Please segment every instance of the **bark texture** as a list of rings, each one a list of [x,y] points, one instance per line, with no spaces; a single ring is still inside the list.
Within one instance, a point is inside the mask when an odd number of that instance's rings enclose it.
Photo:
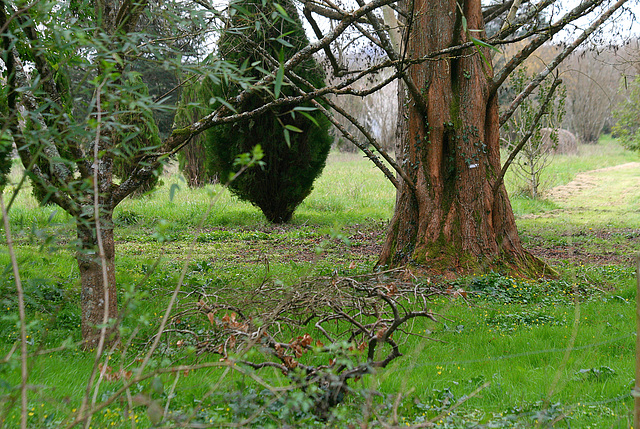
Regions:
[[[426,118],[411,99],[405,101],[405,113],[401,131],[400,160],[417,187],[415,192],[405,183],[399,188],[395,211],[379,261],[380,265],[396,266],[411,262],[425,265],[433,271],[479,272],[498,265],[506,264],[531,271],[542,268],[542,264],[523,250],[508,197],[502,184],[494,194],[493,185],[500,171],[499,136],[499,115],[497,99],[490,92],[492,74],[489,51],[483,57],[475,47],[464,50],[453,56],[445,56],[409,67],[410,78],[422,92],[427,107]],[[482,38],[483,23],[480,0],[442,1],[415,0],[414,22],[407,41],[409,56],[416,58],[468,41],[470,36]],[[462,12],[465,18],[471,33],[465,31]]]
[[[96,226],[93,219],[77,219],[77,233],[79,242],[76,256],[81,280],[81,298],[82,306],[81,329],[86,348],[94,348],[98,343],[100,332],[99,326],[103,324],[106,310],[108,319],[114,319],[118,317],[117,292],[115,277],[115,247],[112,223],[110,215],[104,215],[100,218],[102,238],[102,245],[104,252],[104,262],[106,270],[107,280],[105,285],[102,262],[99,253],[96,232]]]

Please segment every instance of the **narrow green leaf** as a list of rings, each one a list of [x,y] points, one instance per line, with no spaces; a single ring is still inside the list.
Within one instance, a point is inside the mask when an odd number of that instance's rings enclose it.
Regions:
[[[178,184],[175,183],[171,185],[169,195],[169,200],[172,202],[175,196],[176,191],[180,190],[180,188]]]
[[[290,148],[291,147],[290,136],[288,129],[285,128],[283,131],[284,131],[284,137],[288,147]]]
[[[235,11],[239,12],[244,15],[248,17],[252,15],[250,11],[246,8],[241,5],[235,3],[231,5],[230,6],[230,13],[235,10]]]
[[[278,3],[274,3],[274,6],[281,15],[285,17],[288,17],[288,15],[284,8],[279,4]]]
[[[500,53],[500,51],[497,47],[493,46],[482,40],[475,38],[472,37],[471,40],[474,44],[474,45],[479,46],[485,47],[493,50],[498,53]]]
[[[279,66],[276,76],[274,91],[274,95],[276,99],[279,98],[280,93],[284,77],[284,67],[282,63]]]
[[[223,98],[219,97],[213,97],[212,100],[219,102],[229,109],[234,113],[237,113],[236,109],[227,101]]]
[[[304,111],[299,112],[303,115],[313,123],[317,126],[319,126],[319,125],[316,119],[308,113]]]
[[[294,48],[294,46],[293,45],[282,38],[278,38],[275,40],[286,47],[290,48]]]
[[[304,132],[299,128],[289,124],[287,124],[286,126],[285,124],[285,129],[292,131],[293,132],[300,133]]]
[[[309,112],[310,111],[314,111],[318,110],[317,108],[313,107],[299,106],[297,106],[292,109],[295,111],[305,111]]]

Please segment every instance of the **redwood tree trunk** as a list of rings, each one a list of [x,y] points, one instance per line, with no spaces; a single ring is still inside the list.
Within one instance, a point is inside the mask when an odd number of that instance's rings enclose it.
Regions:
[[[94,348],[98,343],[100,331],[97,327],[104,323],[105,307],[107,312],[107,317],[111,319],[116,318],[118,314],[117,305],[117,294],[115,278],[115,249],[111,213],[101,215],[101,235],[104,252],[104,262],[106,266],[106,273],[107,281],[105,285],[103,270],[103,262],[99,255],[98,243],[96,237],[96,227],[94,219],[76,219],[78,240],[77,260],[79,268],[81,283],[81,306],[82,310],[81,323],[82,336],[86,348]],[[108,331],[109,336],[113,331],[112,329]]]
[[[433,271],[477,272],[506,263],[519,269],[537,270],[542,264],[523,250],[516,228],[514,217],[504,186],[500,185],[494,194],[493,187],[500,171],[498,102],[488,93],[493,71],[474,47],[452,55],[447,55],[409,67],[410,78],[422,90],[427,110],[425,117],[412,102],[406,103],[405,123],[401,124],[401,159],[416,187],[415,191],[404,182],[399,190],[395,211],[379,261],[380,265],[396,266],[411,262],[423,264]],[[413,30],[408,37],[408,52],[415,58],[469,41],[463,27],[463,19],[455,0],[432,2],[428,0],[415,0]],[[469,29],[484,30],[480,0],[459,0]],[[482,38],[484,33],[472,32],[473,37]],[[483,51],[484,57],[490,61],[489,51]]]

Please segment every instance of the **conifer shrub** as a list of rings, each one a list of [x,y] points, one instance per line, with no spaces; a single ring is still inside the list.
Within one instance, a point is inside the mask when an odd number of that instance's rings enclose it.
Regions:
[[[320,175],[325,165],[332,141],[328,132],[329,122],[320,112],[311,109],[309,103],[294,108],[290,106],[274,108],[263,114],[237,123],[220,125],[209,130],[206,140],[208,167],[211,174],[216,174],[223,182],[239,168],[233,163],[238,154],[249,152],[257,144],[261,145],[264,155],[262,168],[255,167],[246,171],[229,184],[231,191],[242,199],[250,202],[260,208],[270,222],[282,223],[290,220],[295,209],[311,192],[314,180]],[[256,81],[263,77],[267,70],[273,70],[273,65],[266,62],[256,51],[252,43],[257,43],[273,57],[283,63],[309,43],[294,5],[288,0],[282,1],[278,4],[256,0],[240,0],[229,5],[236,12],[233,16],[231,25],[233,29],[226,32],[221,38],[219,46],[221,59],[234,63]],[[277,83],[266,88],[256,90],[241,106],[235,106],[238,111],[246,112],[251,111],[278,97],[298,95],[291,86],[284,84],[277,89]],[[324,73],[315,60],[310,59],[294,69],[295,73],[305,79],[316,88],[324,86]],[[211,86],[212,99],[234,96],[241,92],[242,84],[222,81],[218,83],[208,81]],[[300,85],[305,90],[312,89]]]

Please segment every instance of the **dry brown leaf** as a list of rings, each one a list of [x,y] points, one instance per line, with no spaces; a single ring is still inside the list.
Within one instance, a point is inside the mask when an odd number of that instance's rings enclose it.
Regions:
[[[233,335],[232,334],[229,338],[228,345],[229,348],[234,348],[236,344],[236,337]]]
[[[387,290],[387,296],[392,296],[397,295],[398,291],[397,286],[393,283],[390,284],[386,286]]]
[[[291,357],[290,356],[286,356],[282,358],[282,359],[285,365],[288,369],[293,369],[297,367],[298,366],[298,362]]]
[[[276,344],[275,347],[276,355],[281,358],[284,354],[282,346],[279,345],[281,344]]]
[[[301,340],[301,344],[304,348],[305,347],[309,346],[312,342],[313,341],[310,335],[308,334],[304,334],[304,336],[298,338]]]

